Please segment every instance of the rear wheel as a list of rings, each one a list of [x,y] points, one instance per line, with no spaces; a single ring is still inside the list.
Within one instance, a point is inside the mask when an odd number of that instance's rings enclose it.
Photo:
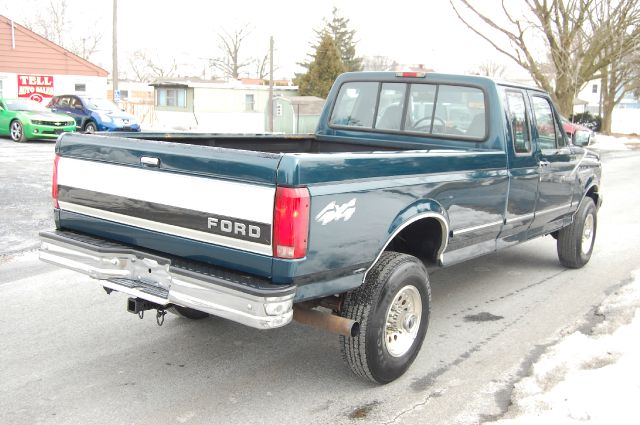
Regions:
[[[24,142],[27,140],[24,131],[24,129],[20,121],[16,120],[15,120],[11,122],[10,127],[10,133],[11,139],[15,142]]]
[[[340,336],[341,349],[344,360],[355,374],[381,384],[390,382],[401,376],[414,361],[421,347],[427,330],[430,310],[430,289],[426,268],[418,259],[410,255],[393,252],[385,252],[367,276],[365,283],[345,296],[341,315],[360,323],[360,334],[354,338]]]
[[[201,311],[185,307],[173,305],[173,306],[169,308],[169,311],[179,316],[190,319],[195,320],[200,320],[209,317],[209,314]]]
[[[561,264],[567,267],[574,268],[579,268],[585,265],[590,259],[593,249],[595,241],[597,226],[597,215],[594,201],[590,198],[586,196],[581,203],[576,213],[572,224],[562,229],[558,232],[557,245],[557,251]]]

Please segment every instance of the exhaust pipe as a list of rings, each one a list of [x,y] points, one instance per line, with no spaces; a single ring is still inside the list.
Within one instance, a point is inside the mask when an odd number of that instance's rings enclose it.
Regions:
[[[354,337],[358,335],[360,330],[360,326],[358,322],[332,314],[297,306],[294,306],[293,313],[293,319],[298,322],[347,337]]]

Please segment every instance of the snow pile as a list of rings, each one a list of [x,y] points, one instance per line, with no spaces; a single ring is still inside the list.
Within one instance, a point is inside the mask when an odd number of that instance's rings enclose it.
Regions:
[[[615,150],[629,150],[632,146],[630,145],[636,145],[640,144],[640,138],[636,137],[626,136],[608,136],[600,134],[595,134],[597,135],[592,136],[594,141],[588,146],[591,148],[610,151]]]
[[[604,317],[604,321],[595,327],[590,335],[577,332],[570,334],[548,350],[533,366],[532,375],[523,379],[516,384],[512,396],[512,404],[504,418],[494,423],[501,425],[546,424],[640,424],[640,270],[634,274],[634,281],[609,296],[598,309],[596,315]]]

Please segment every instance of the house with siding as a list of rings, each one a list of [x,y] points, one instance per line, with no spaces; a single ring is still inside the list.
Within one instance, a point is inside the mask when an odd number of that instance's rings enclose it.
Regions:
[[[269,87],[263,84],[254,84],[237,81],[204,80],[194,79],[173,79],[154,82],[154,113],[155,121],[153,127],[158,128],[224,133],[262,133],[266,131],[266,116],[269,94]],[[273,96],[297,96],[297,86],[274,86]]]

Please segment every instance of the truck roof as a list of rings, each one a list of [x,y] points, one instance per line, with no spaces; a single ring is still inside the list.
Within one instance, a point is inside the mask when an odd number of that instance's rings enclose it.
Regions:
[[[540,88],[520,83],[483,76],[458,74],[453,74],[430,72],[411,72],[366,71],[362,72],[347,72],[338,77],[337,81],[341,82],[346,81],[392,81],[396,82],[403,81],[420,82],[418,81],[431,82],[443,82],[461,84],[468,84],[480,86],[496,85],[500,85],[525,89],[530,90],[543,91]]]

